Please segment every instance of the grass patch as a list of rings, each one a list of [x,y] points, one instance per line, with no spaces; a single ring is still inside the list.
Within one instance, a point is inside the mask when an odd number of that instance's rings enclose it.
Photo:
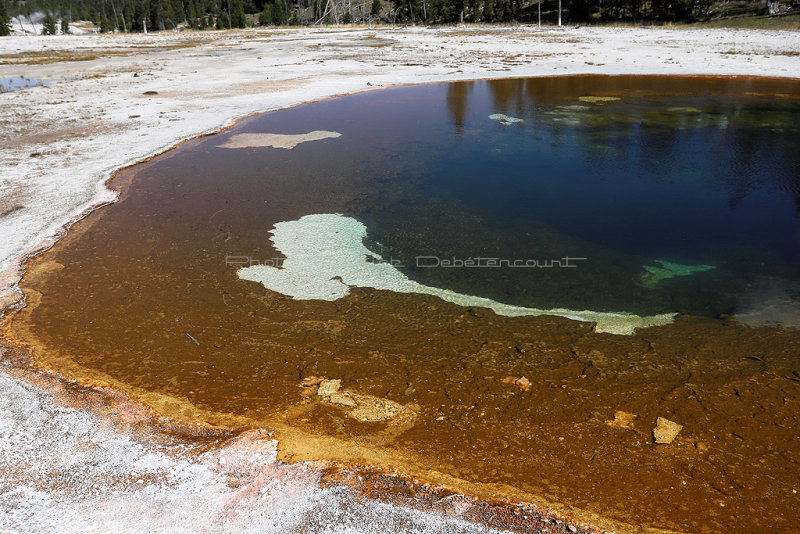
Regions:
[[[58,62],[75,61],[88,61],[96,59],[100,56],[93,52],[61,51],[32,51],[21,54],[4,54],[0,55],[0,64],[9,65],[21,64],[34,65],[40,65]]]
[[[713,19],[707,22],[691,24],[690,26],[697,27],[724,28],[759,29],[784,30],[796,30],[800,29],[800,14],[792,14],[790,15],[778,16],[770,17],[765,15],[755,16],[742,16]]]
[[[0,65],[39,65],[63,62],[91,61],[99,58],[117,56],[127,56],[144,53],[157,52],[194,47],[198,44],[195,40],[189,42],[170,44],[159,46],[136,45],[131,47],[98,49],[88,48],[77,48],[69,50],[45,50],[11,54],[0,54]]]

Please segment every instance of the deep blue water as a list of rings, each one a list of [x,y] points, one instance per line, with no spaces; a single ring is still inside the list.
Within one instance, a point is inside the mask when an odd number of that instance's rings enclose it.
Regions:
[[[205,222],[212,213],[214,225],[227,237],[223,243],[203,242],[196,222],[184,231],[195,254],[217,255],[272,254],[264,237],[274,223],[311,213],[340,212],[360,220],[368,227],[368,247],[387,258],[401,261],[405,274],[423,283],[518,305],[648,313],[677,312],[713,316],[748,311],[771,297],[764,288],[781,288],[779,298],[799,293],[800,265],[800,82],[749,78],[625,77],[582,76],[454,83],[386,89],[299,106],[246,119],[220,135],[202,139],[152,164],[152,191],[142,205],[143,214],[165,198],[170,203],[158,212],[176,234],[194,217]],[[246,132],[303,133],[315,130],[340,131],[340,138],[305,143],[291,150],[256,148],[231,150],[217,148],[228,136]],[[573,268],[432,268],[430,258],[455,261],[479,257],[550,265],[563,257],[582,258]],[[657,279],[658,261],[711,268],[686,276]],[[504,124],[489,117],[500,113],[522,121]],[[138,187],[151,187],[141,174]]]
[[[648,313],[671,311],[710,315],[739,312],[742,297],[769,278],[796,282],[800,276],[800,97],[759,96],[710,89],[687,94],[644,92],[618,87],[586,87],[574,94],[553,95],[533,79],[514,82],[471,82],[458,87],[415,88],[428,98],[410,98],[409,116],[396,125],[397,174],[376,198],[367,199],[354,210],[370,230],[370,238],[380,253],[401,259],[409,275],[423,282],[521,305],[556,306]],[[423,269],[419,256],[463,259],[481,257],[543,260],[570,257],[586,258],[574,269]],[[712,265],[715,269],[649,283],[644,266],[657,266],[657,258],[681,265]],[[502,125],[488,116],[500,112],[525,121]],[[580,96],[600,93],[620,100],[580,101]]]

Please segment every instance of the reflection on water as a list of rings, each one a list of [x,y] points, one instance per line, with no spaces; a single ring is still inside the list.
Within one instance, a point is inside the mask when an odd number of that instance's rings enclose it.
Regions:
[[[797,216],[800,204],[800,97],[790,81],[773,88],[764,80],[632,78],[595,77],[590,84],[577,77],[454,83],[444,89],[449,127],[414,133],[419,144],[410,152],[417,165],[381,191],[382,198],[368,198],[356,208],[370,230],[374,246],[408,266],[405,272],[424,283],[482,295],[516,305],[656,313],[670,311],[714,316],[735,311],[738,299],[764,276],[797,280],[800,262],[800,236]],[[550,260],[567,256],[588,258],[581,268],[571,271],[455,270],[422,268],[416,258],[429,255],[463,259],[479,257]],[[641,283],[652,263],[661,261],[683,266],[711,265],[692,276],[665,277],[657,283]]]
[[[447,99],[446,97],[447,108],[456,132],[462,133],[468,104],[469,97],[476,82],[466,81],[468,82],[452,83],[447,85]]]

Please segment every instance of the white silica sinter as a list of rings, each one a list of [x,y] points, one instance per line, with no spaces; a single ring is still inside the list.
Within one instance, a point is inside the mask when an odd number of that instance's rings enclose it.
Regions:
[[[344,487],[319,487],[319,472],[302,465],[282,465],[275,462],[274,440],[233,439],[220,448],[194,455],[185,443],[154,445],[114,429],[112,425],[87,411],[64,406],[50,393],[0,372],[0,532],[51,533],[115,532],[120,533],[286,533],[290,532],[368,534],[427,532],[453,534],[497,532],[453,516],[359,498]]]
[[[292,149],[303,143],[327,139],[335,139],[341,136],[341,133],[321,130],[317,130],[302,134],[285,134],[263,133],[248,133],[233,135],[225,142],[219,145],[220,148],[238,149],[245,148],[264,148],[268,147],[286,149]]]
[[[596,331],[624,335],[630,335],[638,328],[672,323],[676,314],[671,313],[645,317],[626,313],[583,311],[563,309],[540,309],[508,305],[486,298],[462,294],[440,288],[430,287],[411,280],[396,268],[365,247],[362,240],[366,237],[366,227],[355,219],[337,214],[312,214],[298,220],[277,223],[271,232],[273,245],[286,257],[280,268],[266,265],[256,265],[240,269],[237,275],[242,279],[260,283],[269,289],[300,300],[336,300],[347,295],[351,286],[370,288],[400,292],[432,295],[457,305],[486,307],[504,316],[534,316],[543,315],[560,316],[579,321],[596,323]]]
[[[504,114],[493,114],[489,116],[489,119],[497,121],[505,125],[509,125],[517,123],[523,123],[524,119],[508,116]]]

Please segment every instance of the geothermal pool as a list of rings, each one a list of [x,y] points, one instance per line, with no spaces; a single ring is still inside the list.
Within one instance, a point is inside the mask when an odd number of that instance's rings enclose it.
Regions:
[[[188,144],[136,172],[136,197],[126,198],[118,218],[137,231],[136,244],[158,238],[171,252],[181,242],[189,258],[214,257],[218,266],[233,270],[258,263],[279,268],[287,252],[269,244],[274,225],[312,214],[337,214],[360,221],[366,229],[352,240],[366,245],[366,252],[418,283],[519,307],[622,312],[644,315],[676,313],[714,317],[752,311],[755,297],[777,286],[790,293],[800,279],[800,101],[793,83],[752,79],[627,77],[569,77],[561,78],[470,82],[392,89],[320,102],[243,120],[229,131]],[[131,236],[111,238],[108,253],[115,254]],[[315,242],[305,237],[312,265]],[[318,228],[311,233],[325,241]]]
[[[288,460],[316,459],[390,467],[479,495],[548,503],[571,514],[680,530],[742,528],[740,509],[749,510],[747,528],[797,524],[793,487],[798,475],[793,418],[800,399],[800,305],[800,82],[757,78],[572,76],[555,78],[468,82],[384,89],[241,119],[228,131],[192,140],[154,159],[119,172],[110,186],[122,192],[118,203],[99,209],[78,224],[53,249],[31,261],[23,285],[29,305],[14,317],[9,333],[42,363],[80,381],[113,386],[171,418],[233,427],[258,426],[274,431]],[[653,446],[651,431],[657,416],[680,422],[684,427],[674,444]],[[340,380],[341,391],[323,395],[316,388],[322,378]],[[637,416],[629,428],[612,424],[618,409]]]

